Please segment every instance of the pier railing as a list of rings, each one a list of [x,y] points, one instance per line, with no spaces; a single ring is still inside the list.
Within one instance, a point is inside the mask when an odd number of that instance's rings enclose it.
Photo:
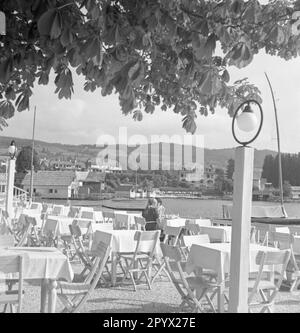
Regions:
[[[14,197],[14,201],[17,202],[21,202],[19,201],[26,202],[28,198],[28,193],[24,190],[15,186],[14,187],[13,193]]]

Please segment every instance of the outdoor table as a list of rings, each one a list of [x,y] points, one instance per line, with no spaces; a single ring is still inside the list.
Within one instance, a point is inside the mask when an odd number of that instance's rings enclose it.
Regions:
[[[70,235],[69,225],[71,225],[74,220],[87,221],[92,221],[88,219],[77,218],[73,218],[64,216],[55,216],[49,215],[48,218],[51,219],[58,220],[58,235]],[[100,223],[92,222],[92,231],[101,230],[109,230],[113,228],[112,223]]]
[[[46,312],[47,293],[48,295],[48,312],[55,313],[56,301],[56,295],[57,279],[63,279],[69,282],[73,281],[74,274],[70,263],[69,262],[67,257],[56,248],[48,247],[9,247],[0,249],[0,261],[2,256],[15,255],[22,255],[24,264],[23,275],[24,280],[26,280],[30,283],[38,281],[41,285],[41,312]]]
[[[211,226],[205,227],[207,226],[201,226],[200,230],[201,234],[206,234],[208,235],[211,242],[217,242],[224,243],[231,242],[231,229],[233,229],[229,226]]]
[[[294,235],[294,239],[293,250],[295,254],[300,255],[300,236],[298,236]]]
[[[171,219],[167,219],[163,222],[163,226],[178,227],[185,227],[185,224],[187,219],[185,218],[173,218]]]
[[[91,253],[97,248],[97,244],[102,240],[105,241],[112,234],[111,247],[111,255],[110,253],[112,263],[111,270],[112,286],[115,286],[116,282],[117,257],[118,253],[134,253],[136,246],[136,241],[134,238],[136,230],[113,230],[101,231],[97,230],[93,235],[93,240],[91,248]],[[161,253],[160,243],[158,242],[156,247],[155,254],[158,257],[162,257],[162,251]],[[146,252],[147,249],[142,249]]]
[[[185,270],[189,275],[198,268],[207,269],[213,270],[217,275],[217,283],[219,284],[218,301],[218,308],[219,312],[224,312],[224,301],[225,281],[225,277],[230,271],[230,259],[231,243],[210,243],[206,244],[200,245],[193,244],[191,247],[190,252],[188,256]],[[256,263],[256,257],[259,251],[270,252],[275,252],[280,251],[279,249],[260,245],[251,243],[250,246],[249,269],[249,273],[258,271],[259,267]],[[271,274],[274,268],[270,267]]]

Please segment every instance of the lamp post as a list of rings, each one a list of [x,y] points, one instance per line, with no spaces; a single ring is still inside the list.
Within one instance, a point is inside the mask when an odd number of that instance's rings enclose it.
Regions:
[[[250,100],[241,104],[237,109],[234,115],[232,123],[232,131],[234,139],[240,144],[235,150],[235,161],[234,184],[233,201],[231,249],[230,270],[229,299],[229,312],[248,312],[248,286],[249,264],[250,231],[251,221],[252,197],[253,168],[254,154],[254,149],[248,145],[254,141],[258,136],[261,130],[263,122],[263,113],[260,104],[254,100]],[[257,118],[251,107],[252,104],[258,105],[260,113],[260,121],[258,129],[253,137],[247,141],[242,141],[238,139],[235,130],[235,123],[240,130],[244,132],[253,132],[257,126],[258,122]]]
[[[14,186],[15,170],[16,154],[17,150],[14,139],[10,145],[8,149],[9,156],[8,163],[7,179],[6,194],[6,201],[5,208],[10,217],[12,217],[13,211],[13,198]]]

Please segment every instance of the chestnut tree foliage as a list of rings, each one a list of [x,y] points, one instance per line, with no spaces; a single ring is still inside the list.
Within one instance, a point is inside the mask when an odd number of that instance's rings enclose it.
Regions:
[[[47,0],[0,0],[0,10],[5,13],[7,30],[6,35],[0,37],[0,116],[4,125],[6,119],[13,117],[15,110],[22,111],[28,108],[31,95],[35,84],[48,85],[50,72],[54,70],[56,90],[59,98],[71,98],[73,91],[73,74],[84,75],[84,90],[93,92],[99,87],[103,96],[113,93],[118,93],[121,109],[124,114],[131,114],[135,120],[141,120],[144,112],[153,113],[157,105],[164,111],[170,109],[182,115],[183,127],[192,134],[196,130],[195,119],[199,114],[204,115],[215,111],[217,105],[228,109],[231,115],[239,103],[249,98],[261,101],[259,90],[245,79],[230,84],[229,66],[244,67],[250,64],[256,54],[263,49],[266,53],[281,57],[287,60],[297,56],[300,51],[300,39],[291,29],[296,20],[293,16],[294,11],[300,10],[300,1],[276,0],[262,3],[256,0]]]

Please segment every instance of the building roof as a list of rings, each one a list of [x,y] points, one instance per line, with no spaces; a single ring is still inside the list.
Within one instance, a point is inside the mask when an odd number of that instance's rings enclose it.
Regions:
[[[93,183],[97,183],[104,182],[105,178],[105,173],[95,172],[87,171],[83,171],[81,172],[76,172],[76,177],[77,181]]]
[[[33,185],[36,186],[69,186],[75,179],[75,172],[73,171],[38,171],[33,173]],[[30,184],[30,173],[17,173],[16,176],[16,184],[25,186],[29,186]]]
[[[79,181],[85,181],[88,175],[89,171],[76,171],[76,180]]]
[[[86,177],[85,182],[93,182],[95,183],[104,182],[105,178],[105,173],[93,172],[88,172],[87,179]]]

